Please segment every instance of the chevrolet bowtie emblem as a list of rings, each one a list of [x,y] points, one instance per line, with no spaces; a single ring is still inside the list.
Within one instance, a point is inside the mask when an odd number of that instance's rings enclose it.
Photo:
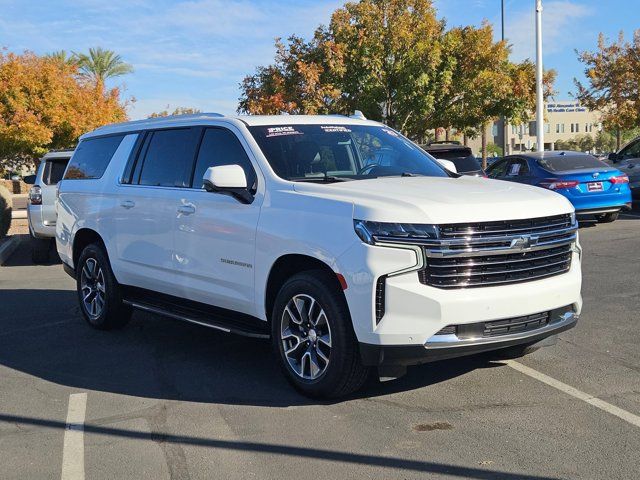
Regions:
[[[539,237],[531,235],[524,235],[519,237],[512,240],[510,246],[511,249],[518,250],[529,250],[534,246],[538,244]]]

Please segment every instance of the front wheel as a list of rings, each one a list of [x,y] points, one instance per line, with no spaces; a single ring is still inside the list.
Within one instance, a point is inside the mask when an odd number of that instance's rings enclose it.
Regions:
[[[76,277],[80,308],[85,319],[91,326],[97,329],[106,330],[122,327],[130,320],[132,309],[123,303],[121,289],[111,269],[107,255],[102,246],[98,244],[90,244],[82,251],[76,266]]]
[[[609,223],[613,222],[618,219],[619,213],[620,212],[610,212],[612,213],[607,213],[595,216],[598,223]]]
[[[290,383],[298,390],[307,396],[319,398],[333,398],[343,396],[358,390],[366,381],[369,370],[361,364],[358,346],[351,323],[351,319],[346,302],[335,281],[328,272],[319,270],[299,273],[290,278],[282,287],[277,296],[272,315],[272,336],[273,348],[279,358],[281,367]]]

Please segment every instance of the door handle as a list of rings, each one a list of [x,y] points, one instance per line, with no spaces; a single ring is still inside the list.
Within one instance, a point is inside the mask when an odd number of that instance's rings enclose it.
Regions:
[[[190,215],[195,213],[196,209],[194,205],[192,204],[186,204],[179,206],[177,210],[179,214],[184,215]]]
[[[126,209],[130,209],[134,207],[135,206],[135,202],[131,200],[125,200],[121,202],[121,206]]]

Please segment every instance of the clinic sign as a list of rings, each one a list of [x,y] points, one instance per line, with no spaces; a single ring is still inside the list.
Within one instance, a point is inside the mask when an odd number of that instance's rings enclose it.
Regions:
[[[556,103],[548,103],[546,107],[547,112],[558,112],[562,113],[575,112],[587,112],[587,109],[576,102],[560,102]]]

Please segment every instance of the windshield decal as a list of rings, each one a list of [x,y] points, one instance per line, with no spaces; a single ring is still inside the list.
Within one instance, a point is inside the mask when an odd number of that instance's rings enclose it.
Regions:
[[[388,129],[382,128],[381,130],[386,133],[392,136],[396,137],[400,136],[395,131]]]
[[[267,138],[271,137],[291,135],[303,135],[304,133],[297,130],[291,126],[282,126],[278,127],[271,127],[267,128]]]
[[[321,129],[325,132],[330,133],[350,133],[353,131],[352,130],[346,127],[342,126],[327,126],[321,125]]]

